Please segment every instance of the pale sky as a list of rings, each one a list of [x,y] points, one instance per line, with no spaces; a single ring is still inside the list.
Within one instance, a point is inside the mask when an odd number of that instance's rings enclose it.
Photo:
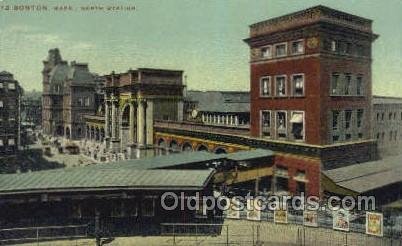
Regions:
[[[176,69],[184,70],[187,77],[187,84],[190,89],[211,90],[249,90],[249,48],[242,40],[248,36],[248,26],[253,23],[320,4],[374,20],[373,31],[381,36],[373,45],[373,72],[374,94],[397,96],[402,96],[402,0],[342,0],[334,1],[302,0],[137,0],[131,1],[113,0],[74,1],[60,0],[56,1],[0,0],[0,6],[20,4],[28,5],[39,4],[48,6],[49,11],[17,12],[0,10],[0,69],[12,72],[26,90],[42,90],[41,78],[42,62],[46,57],[49,49],[58,47],[63,58],[68,61],[75,60],[89,63],[90,71],[105,75],[111,71],[124,72],[130,68],[145,67]],[[136,6],[136,11],[103,12],[99,11],[90,12],[78,11],[56,12],[50,9],[56,5],[70,5],[76,8],[87,5],[118,6]]]

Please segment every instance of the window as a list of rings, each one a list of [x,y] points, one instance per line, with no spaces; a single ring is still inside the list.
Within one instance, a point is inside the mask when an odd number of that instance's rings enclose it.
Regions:
[[[86,107],[90,106],[90,99],[91,98],[87,97],[85,99],[85,105]]]
[[[78,98],[78,106],[83,106],[83,99],[82,98]]]
[[[279,96],[286,96],[286,76],[277,76],[276,79],[276,95]]]
[[[4,143],[2,139],[0,139],[0,146],[4,146]]]
[[[331,51],[336,52],[338,49],[338,45],[337,41],[333,40],[331,42]]]
[[[345,77],[345,83],[344,94],[346,95],[350,95],[351,93],[351,84],[352,86],[351,80],[351,76],[350,74],[346,74]]]
[[[351,127],[352,111],[350,110],[346,110],[345,113],[345,129],[349,129]]]
[[[261,56],[264,58],[271,58],[272,56],[272,46],[267,46],[262,48],[261,49]]]
[[[384,121],[384,115],[385,117],[384,111],[381,115],[381,120]]]
[[[8,139],[8,145],[10,146],[14,146],[15,145],[15,141],[12,137],[11,139]]]
[[[340,141],[339,140],[339,135],[333,135],[332,140],[334,142]]]
[[[15,90],[15,83],[11,82],[9,83],[8,84],[8,89],[11,90]]]
[[[292,54],[300,54],[304,53],[304,44],[303,40],[298,40],[300,41],[296,41],[292,42],[292,45],[291,50]]]
[[[270,77],[262,77],[260,80],[260,95],[263,96],[270,96],[271,94],[271,88]]]
[[[389,141],[392,141],[392,136],[393,132],[391,130],[389,133]]]
[[[289,189],[288,182],[289,184],[289,178],[288,169],[285,167],[281,167],[277,166],[275,170],[275,177],[276,181],[275,183],[276,185],[275,190],[279,192],[288,191]]]
[[[365,54],[364,50],[364,46],[362,45],[357,45],[356,48],[356,54],[359,56],[364,56],[365,55],[364,52]]]
[[[339,74],[335,73],[333,73],[331,79],[331,94],[334,95],[338,95],[339,91],[338,92],[339,82]]]
[[[291,131],[293,139],[298,140],[304,140],[304,113],[302,112],[293,112],[291,117],[290,122],[292,125],[292,131]]]
[[[377,121],[379,121],[380,115],[378,112],[376,115]]]
[[[356,88],[357,86],[356,90],[357,88],[356,94],[359,95],[363,95],[363,81],[362,76],[358,76],[356,79]]]
[[[4,107],[3,101],[0,101],[0,108]]]
[[[298,194],[305,193],[306,191],[306,186],[305,182],[296,182],[296,194]]]
[[[339,129],[340,111],[336,110],[333,110],[332,113],[332,126],[333,130],[337,130]]]
[[[264,137],[271,137],[271,112],[269,111],[261,111],[261,136]]]
[[[357,127],[360,128],[362,127],[363,117],[364,110],[363,109],[359,109],[358,111],[357,109]]]
[[[293,75],[292,77],[293,95],[296,96],[303,96],[304,94],[304,76],[303,74],[299,74],[297,75]]]
[[[345,140],[351,140],[351,134],[346,134],[345,136]]]
[[[342,54],[346,54],[347,52],[348,46],[346,42],[339,42],[340,50]]]
[[[393,115],[391,111],[389,114],[389,120],[392,120],[392,115]]]
[[[346,54],[351,54],[352,52],[352,44],[351,43],[347,43],[345,44],[346,48]]]
[[[287,54],[287,45],[286,43],[282,43],[280,44],[276,44],[275,47],[275,56],[277,57],[286,56]]]
[[[277,126],[278,138],[286,138],[287,136],[287,125],[286,112],[277,112]]]
[[[377,133],[376,138],[379,139],[380,139],[380,133]]]

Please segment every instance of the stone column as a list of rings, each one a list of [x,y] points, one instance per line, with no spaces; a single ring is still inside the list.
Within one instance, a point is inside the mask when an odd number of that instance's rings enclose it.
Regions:
[[[110,128],[109,126],[110,120],[109,103],[110,103],[109,100],[106,100],[105,103],[105,137],[107,140],[110,136],[110,131],[109,133]]]
[[[183,121],[183,117],[184,105],[183,100],[180,99],[178,102],[178,103],[177,107],[178,105],[177,111],[178,109],[177,116],[178,118],[176,119],[180,122]]]
[[[153,117],[153,102],[152,100],[148,100],[147,102],[146,113],[146,144],[149,145],[153,145],[153,134],[154,130],[153,125],[154,122]]]
[[[137,142],[139,147],[143,147],[145,144],[145,136],[144,132],[145,128],[145,116],[144,101],[142,100],[140,101],[138,101],[137,118]]]
[[[112,117],[112,123],[111,136],[113,140],[116,140],[117,136],[116,137],[117,129],[117,119],[118,121],[116,111],[117,110],[116,107],[115,101],[110,102],[112,103],[112,114],[111,119]]]
[[[235,125],[237,126],[239,124],[238,117],[236,114],[235,119]]]
[[[129,120],[129,136],[130,142],[131,144],[135,143],[135,131],[134,133],[135,128],[135,124],[134,120],[135,116],[135,107],[134,102],[132,102],[130,103]]]

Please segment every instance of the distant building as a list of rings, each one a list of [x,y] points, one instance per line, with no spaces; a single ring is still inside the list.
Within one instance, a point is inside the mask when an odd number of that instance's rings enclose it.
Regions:
[[[249,127],[250,121],[250,93],[245,91],[191,91],[187,91],[185,106],[186,110],[186,120],[193,121],[198,121],[208,125],[215,125],[235,127]]]
[[[38,128],[40,128],[42,124],[42,98],[41,94],[38,93],[36,94],[32,92],[25,92],[24,95],[21,100],[21,123],[24,125],[33,127]]]
[[[83,117],[86,114],[92,114],[96,111],[95,104],[95,93],[96,85],[93,74],[89,72],[88,64],[84,63],[79,63],[74,61],[69,64],[63,60],[58,49],[49,50],[48,58],[44,62],[44,68],[42,72],[43,76],[43,111],[42,118],[43,132],[48,135],[57,136],[63,136],[69,139],[79,139],[85,137],[85,123]]]
[[[20,134],[21,130],[20,119],[20,102],[23,91],[18,82],[14,78],[12,74],[3,70],[0,74],[0,157],[4,157],[10,155],[15,155],[20,147]]]
[[[374,96],[372,102],[373,100],[373,138],[377,140],[378,147],[379,153],[382,157],[386,157],[387,155],[402,154],[402,98],[377,96]]]

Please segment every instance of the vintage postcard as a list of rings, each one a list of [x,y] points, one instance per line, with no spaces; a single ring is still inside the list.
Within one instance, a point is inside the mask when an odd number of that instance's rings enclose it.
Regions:
[[[9,245],[285,245],[391,245],[402,244],[402,35],[399,27],[402,22],[402,0],[230,0],[0,0],[0,244]]]

